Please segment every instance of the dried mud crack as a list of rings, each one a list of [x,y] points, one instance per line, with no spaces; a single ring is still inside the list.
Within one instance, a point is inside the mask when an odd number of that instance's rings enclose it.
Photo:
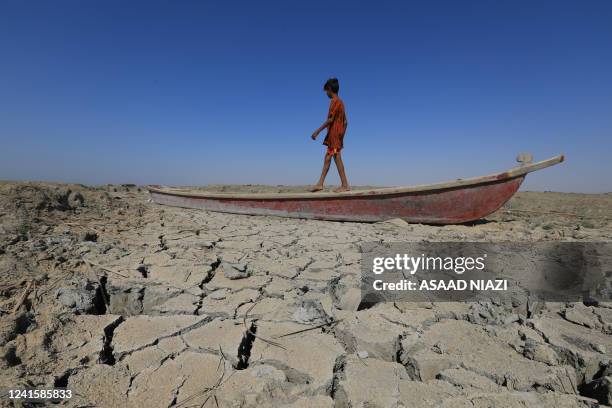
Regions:
[[[504,208],[484,222],[455,226],[409,225],[399,220],[373,224],[339,223],[225,214],[158,206],[149,202],[147,192],[134,185],[111,185],[97,188],[39,183],[0,183],[0,386],[69,387],[76,395],[66,406],[129,407],[387,407],[482,406],[517,407],[593,407],[612,404],[612,303],[534,303],[528,300],[513,304],[485,303],[367,303],[359,297],[361,248],[366,242],[489,241],[532,242],[546,240],[611,241],[612,196],[545,193],[520,193]],[[253,192],[261,187],[240,187]]]

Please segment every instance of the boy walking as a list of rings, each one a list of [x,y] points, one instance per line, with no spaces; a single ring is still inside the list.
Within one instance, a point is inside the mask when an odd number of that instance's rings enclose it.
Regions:
[[[341,150],[343,147],[343,141],[348,123],[346,117],[344,105],[342,101],[338,96],[339,88],[339,83],[337,78],[330,78],[324,85],[323,89],[331,100],[327,119],[311,136],[314,141],[323,129],[328,129],[327,134],[323,142],[327,147],[322,172],[318,183],[309,190],[313,192],[322,190],[324,185],[324,181],[327,174],[333,157],[341,180],[341,186],[333,191],[337,192],[341,192],[350,190],[343,163],[341,156]]]

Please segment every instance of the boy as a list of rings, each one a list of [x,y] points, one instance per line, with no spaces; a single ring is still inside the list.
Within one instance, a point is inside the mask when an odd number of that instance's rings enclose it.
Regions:
[[[338,97],[339,87],[338,79],[330,78],[324,85],[323,89],[331,100],[327,119],[311,136],[314,141],[323,129],[327,128],[328,132],[323,142],[327,147],[327,151],[324,160],[323,169],[318,183],[309,190],[312,192],[321,191],[333,157],[341,180],[341,186],[333,191],[337,192],[341,192],[350,190],[341,156],[341,150],[343,147],[343,139],[348,125],[342,100]]]

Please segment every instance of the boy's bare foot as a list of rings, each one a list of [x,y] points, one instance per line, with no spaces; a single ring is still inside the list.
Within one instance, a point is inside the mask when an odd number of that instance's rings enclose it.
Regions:
[[[316,192],[321,191],[323,190],[323,186],[319,185],[316,185],[312,187],[308,190],[311,192]]]
[[[350,191],[350,187],[346,186],[347,187],[343,186],[340,186],[342,187],[339,187],[335,189],[334,188],[334,192],[345,192]]]

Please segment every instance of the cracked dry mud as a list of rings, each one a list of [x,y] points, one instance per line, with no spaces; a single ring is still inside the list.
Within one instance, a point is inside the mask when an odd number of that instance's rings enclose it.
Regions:
[[[382,303],[366,309],[359,308],[360,244],[373,241],[527,241],[550,240],[611,241],[612,196],[547,193],[519,193],[506,207],[482,222],[458,226],[409,225],[399,219],[375,224],[346,223],[243,216],[157,206],[147,201],[148,194],[135,186],[89,187],[35,183],[0,183],[0,387],[69,387],[75,394],[64,406],[129,407],[514,407],[591,407],[612,403],[612,304],[554,303],[512,306],[489,303]],[[16,313],[12,313],[30,281],[35,283]],[[12,406],[3,396],[2,406]]]

